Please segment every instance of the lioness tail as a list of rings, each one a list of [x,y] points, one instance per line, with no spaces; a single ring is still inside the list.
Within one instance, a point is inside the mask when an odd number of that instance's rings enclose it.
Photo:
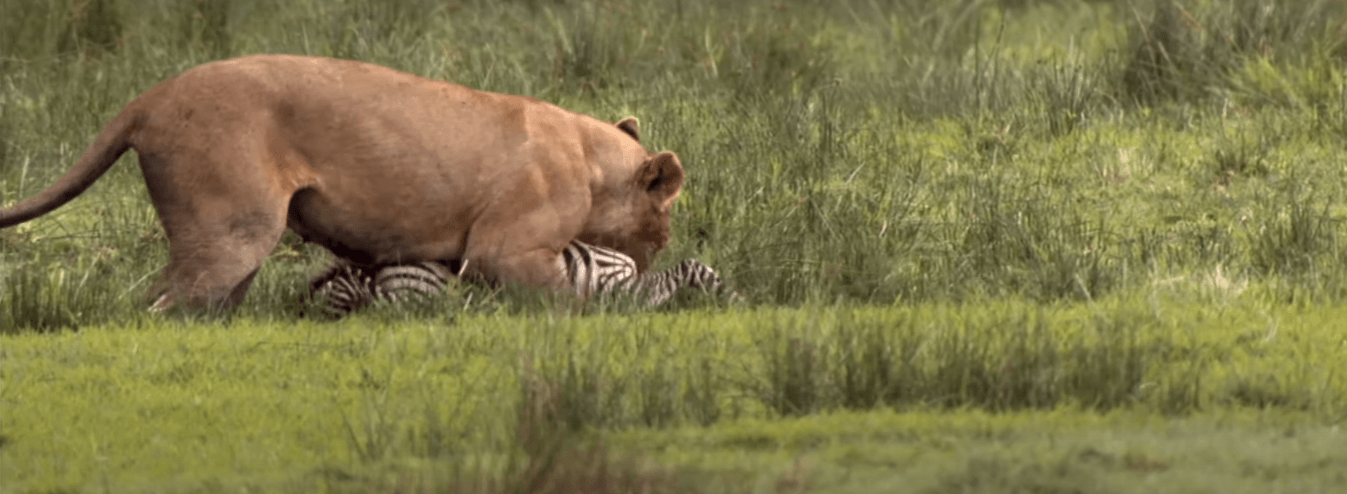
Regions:
[[[30,220],[43,215],[63,205],[82,193],[104,174],[130,146],[129,135],[139,122],[139,112],[132,106],[125,109],[103,128],[94,141],[85,151],[75,166],[65,174],[54,184],[35,197],[21,202],[11,207],[0,210],[0,228],[7,228]]]

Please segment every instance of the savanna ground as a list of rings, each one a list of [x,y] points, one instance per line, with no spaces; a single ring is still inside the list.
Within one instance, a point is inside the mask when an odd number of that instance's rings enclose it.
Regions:
[[[379,307],[337,323],[300,318],[306,281],[329,257],[289,236],[267,262],[242,308],[222,320],[146,316],[142,295],[166,258],[166,243],[130,154],[84,195],[51,215],[0,233],[0,492],[1344,492],[1347,488],[1347,57],[1347,3],[1330,0],[1063,0],[635,2],[0,0],[0,204],[33,196],[70,167],[101,125],[141,91],[196,64],[249,53],[296,53],[358,59],[491,91],[530,95],[605,119],[639,116],[648,148],[676,150],[689,173],[662,264],[693,256],[718,269],[749,302],[732,306],[692,296],[656,313],[528,293],[456,287],[441,300],[406,308]]]

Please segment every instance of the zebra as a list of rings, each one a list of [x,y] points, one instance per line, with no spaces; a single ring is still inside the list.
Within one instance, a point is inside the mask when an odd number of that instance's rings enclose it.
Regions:
[[[686,260],[669,270],[639,274],[634,260],[618,251],[573,240],[563,250],[558,258],[558,267],[565,275],[566,287],[580,297],[618,295],[626,294],[645,298],[644,305],[654,307],[667,302],[682,288],[697,288],[719,294],[728,291],[728,300],[739,300],[738,294],[725,286],[719,276],[708,266],[693,259]],[[395,302],[411,297],[422,297],[435,294],[444,289],[450,277],[459,276],[464,266],[448,262],[436,261],[368,266],[357,266],[340,260],[310,283],[310,297],[327,299],[322,311],[330,317],[341,317],[379,299]]]
[[[321,274],[311,280],[309,293],[310,299],[323,299],[321,310],[327,317],[338,318],[380,299],[395,303],[413,298],[421,298],[444,289],[448,278],[458,274],[449,264],[436,261],[368,266],[357,265],[340,259]]]

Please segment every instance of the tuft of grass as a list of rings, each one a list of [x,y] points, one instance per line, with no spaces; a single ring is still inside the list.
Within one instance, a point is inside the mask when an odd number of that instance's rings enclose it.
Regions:
[[[63,34],[58,37],[56,48],[58,53],[85,56],[95,56],[112,52],[118,48],[124,31],[121,15],[112,0],[85,0],[70,3]]]
[[[1340,31],[1347,13],[1340,2],[1317,0],[1297,6],[1265,0],[1236,0],[1229,2],[1199,2],[1179,0],[1162,0],[1157,2],[1146,20],[1142,12],[1134,10],[1130,39],[1131,56],[1122,72],[1120,86],[1122,95],[1144,104],[1209,98],[1232,90],[1230,75],[1249,58],[1268,58],[1308,52],[1327,57],[1341,57],[1342,46],[1347,46],[1347,32]]]
[[[63,269],[62,259],[81,257],[71,252],[49,257],[39,262],[11,265],[0,271],[0,277],[10,281],[0,291],[0,334],[10,334],[25,330],[48,332],[79,328],[87,324],[106,321],[106,314],[126,305],[131,296],[124,290],[110,289],[103,278],[114,277],[120,281],[126,281],[112,266],[120,256],[114,247],[103,247],[90,258],[81,258],[73,264],[83,268],[79,271]]]
[[[1275,196],[1276,207],[1268,211],[1269,217],[1264,218],[1254,229],[1255,242],[1251,254],[1251,266],[1260,274],[1275,274],[1288,277],[1319,276],[1326,272],[1334,272],[1334,266],[1343,256],[1343,235],[1342,220],[1334,218],[1327,205],[1320,205],[1313,195],[1288,193]]]
[[[230,2],[215,2],[194,0],[190,2],[181,2],[176,4],[180,38],[189,42],[191,47],[208,59],[219,59],[228,58],[234,51],[229,27],[231,10],[237,11],[241,5]]]
[[[795,416],[811,414],[822,409],[822,380],[819,372],[823,367],[821,351],[817,343],[798,337],[779,337],[767,340],[772,344],[765,349],[763,359],[766,364],[766,382],[760,398],[768,408],[783,416]]]
[[[1099,89],[1103,84],[1103,68],[1096,66],[1087,66],[1069,59],[1059,64],[1048,65],[1030,72],[1026,86],[1030,99],[1038,99],[1042,109],[1042,117],[1051,136],[1063,136],[1090,122],[1089,117],[1094,110],[1102,105],[1099,100],[1104,97]]]
[[[35,270],[9,276],[10,282],[0,294],[4,309],[0,313],[0,327],[15,328],[26,326],[40,332],[78,328],[79,315],[92,308],[96,308],[99,304],[90,304],[87,297],[82,297],[73,301],[68,298],[77,291],[65,286],[68,282],[63,275],[53,278],[47,274]],[[71,280],[70,284],[85,285],[79,281]]]

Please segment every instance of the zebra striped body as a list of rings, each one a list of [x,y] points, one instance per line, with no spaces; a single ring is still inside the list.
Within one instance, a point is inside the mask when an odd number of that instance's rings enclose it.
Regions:
[[[439,292],[445,288],[448,278],[456,275],[446,264],[439,262],[418,262],[420,263],[390,265],[380,267],[373,278],[374,291],[375,295],[396,302],[412,297],[416,297]]]
[[[572,240],[562,252],[557,261],[558,269],[565,274],[567,287],[583,298],[591,295],[613,292],[631,282],[637,275],[637,268],[633,259],[617,251]]]
[[[338,261],[322,274],[312,280],[310,284],[310,297],[325,299],[322,311],[328,317],[338,318],[380,299],[395,302],[431,295],[443,290],[449,277],[456,275],[445,263],[428,261],[414,263],[371,266],[359,266],[343,261]]]
[[[644,297],[647,306],[656,306],[669,300],[680,288],[689,287],[719,292],[722,288],[721,280],[712,269],[695,260],[688,260],[667,271],[639,274],[635,262],[629,257],[617,251],[572,240],[558,258],[558,267],[565,275],[566,287],[581,297],[627,294]],[[311,282],[311,296],[327,298],[324,313],[338,318],[381,298],[396,302],[411,296],[426,296],[436,294],[444,288],[449,278],[458,274],[445,263],[433,261],[360,267],[340,261]],[[733,299],[738,295],[731,292],[728,298]]]

